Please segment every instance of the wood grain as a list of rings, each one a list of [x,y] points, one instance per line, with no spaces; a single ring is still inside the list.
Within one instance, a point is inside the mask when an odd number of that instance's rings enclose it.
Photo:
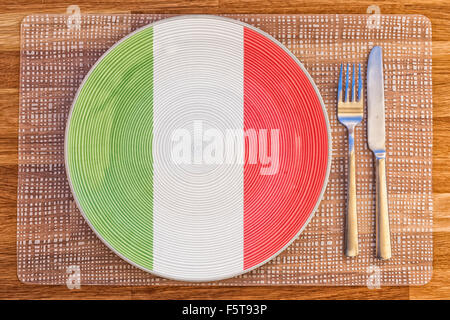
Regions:
[[[0,99],[0,269],[0,298],[13,299],[96,299],[100,298],[119,299],[409,299],[450,299],[450,184],[449,155],[450,92],[450,2],[446,0],[406,0],[376,1],[382,13],[397,14],[422,14],[430,18],[433,26],[433,88],[434,110],[433,187],[434,209],[434,267],[433,278],[427,285],[419,287],[385,287],[374,291],[363,287],[221,287],[204,288],[180,287],[83,287],[79,290],[69,290],[61,285],[57,287],[25,285],[18,280],[16,274],[16,212],[17,180],[17,152],[20,22],[26,15],[34,13],[64,13],[71,3],[59,0],[53,1],[21,0],[17,1],[5,0],[0,5]],[[78,0],[82,13],[121,13],[125,12],[148,13],[271,13],[363,13],[375,1],[291,0],[274,0],[270,1],[254,0],[195,0],[191,1],[177,0],[136,0],[131,3],[114,0],[90,2],[86,0]]]

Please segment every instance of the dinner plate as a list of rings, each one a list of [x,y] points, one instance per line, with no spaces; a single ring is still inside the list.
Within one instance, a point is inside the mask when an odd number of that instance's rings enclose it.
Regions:
[[[209,281],[227,278],[247,272],[269,261],[285,249],[303,230],[317,208],[325,189],[329,173],[331,144],[328,120],[324,105],[314,82],[298,59],[279,42],[266,33],[242,22],[215,16],[193,15],[165,19],[141,28],[119,41],[98,60],[83,81],[74,100],[67,123],[65,143],[66,170],[74,199],[87,222],[100,239],[118,255],[135,266],[159,276],[183,281]]]

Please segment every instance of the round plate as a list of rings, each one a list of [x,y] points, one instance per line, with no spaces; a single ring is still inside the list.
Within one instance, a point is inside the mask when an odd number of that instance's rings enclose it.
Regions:
[[[300,62],[283,45],[267,34],[251,26],[234,20],[212,16],[181,16],[160,21],[142,28],[121,40],[103,55],[86,76],[75,98],[67,124],[65,153],[68,178],[77,204],[90,226],[103,242],[125,260],[140,268],[159,276],[186,281],[210,281],[236,276],[264,264],[282,251],[299,235],[313,215],[325,190],[330,164],[330,139],[327,115],[317,88]]]

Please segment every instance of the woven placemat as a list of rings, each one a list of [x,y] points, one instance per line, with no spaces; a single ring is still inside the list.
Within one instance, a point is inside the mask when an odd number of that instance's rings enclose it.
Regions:
[[[315,216],[300,237],[278,257],[267,264],[242,276],[218,282],[196,284],[201,285],[417,285],[428,282],[432,273],[432,133],[431,24],[424,16],[394,16],[340,15],[225,15],[253,25],[269,33],[283,43],[302,61],[320,90],[330,118],[333,142],[333,159],[327,191]],[[88,15],[77,17],[77,25],[68,15],[32,15],[23,20],[21,31],[20,103],[17,244],[18,278],[25,283],[46,284],[65,284],[73,272],[79,273],[81,284],[139,285],[172,284],[187,284],[155,277],[123,261],[102,243],[89,228],[74,203],[66,177],[64,165],[64,132],[68,112],[77,89],[92,65],[110,46],[135,29],[168,16],[150,14]],[[369,50],[378,44],[384,49],[387,146],[387,166],[393,257],[388,262],[375,259],[375,182],[373,157],[366,144],[366,120],[356,129],[357,171],[357,185],[360,255],[350,260],[343,255],[343,233],[346,202],[347,140],[345,128],[336,120],[336,105],[338,66],[340,62],[361,63],[365,72]]]

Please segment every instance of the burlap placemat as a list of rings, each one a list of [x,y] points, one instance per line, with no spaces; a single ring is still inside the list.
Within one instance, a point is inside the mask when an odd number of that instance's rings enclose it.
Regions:
[[[286,45],[303,63],[317,84],[328,110],[333,137],[333,161],[327,191],[317,213],[299,239],[273,261],[247,274],[223,281],[200,285],[417,285],[426,283],[432,275],[432,131],[431,22],[422,16],[312,15],[227,15],[265,30]],[[186,284],[155,277],[130,265],[111,252],[92,232],[75,206],[66,178],[64,166],[64,133],[67,115],[78,86],[96,60],[112,45],[134,29],[166,17],[166,15],[81,15],[79,21],[66,15],[32,15],[23,20],[21,32],[20,103],[17,244],[18,277],[23,282],[41,284],[65,284],[78,274],[82,284],[140,285],[171,284]],[[375,181],[373,157],[366,144],[366,120],[356,129],[357,185],[360,255],[351,260],[343,255],[343,233],[346,198],[347,142],[345,128],[336,121],[336,105],[338,66],[340,62],[361,63],[365,72],[369,50],[375,45],[381,45],[384,51],[386,99],[387,166],[393,258],[385,262],[375,259]]]

